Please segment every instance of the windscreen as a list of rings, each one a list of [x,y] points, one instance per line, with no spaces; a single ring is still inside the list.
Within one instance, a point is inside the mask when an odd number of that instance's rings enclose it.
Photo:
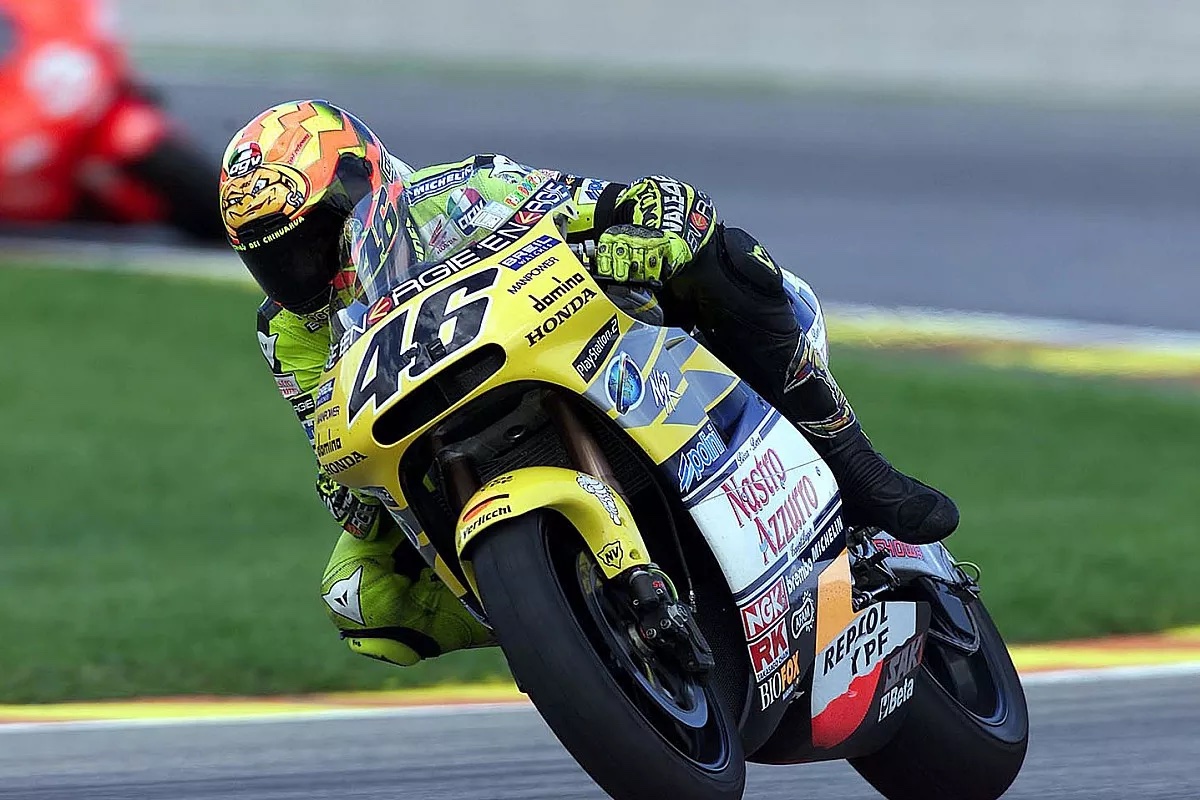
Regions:
[[[368,311],[382,298],[390,295],[390,290],[408,279],[421,262],[418,253],[423,250],[409,219],[407,197],[400,180],[386,185],[360,200],[347,220],[343,234],[343,253],[348,266],[335,280],[335,289],[331,309],[331,333],[333,341],[341,344],[333,352],[342,352],[377,319],[367,320]]]

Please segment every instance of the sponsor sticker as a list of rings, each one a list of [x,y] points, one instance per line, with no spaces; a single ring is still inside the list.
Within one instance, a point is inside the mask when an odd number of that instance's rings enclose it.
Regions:
[[[676,408],[681,395],[672,388],[670,374],[663,370],[655,370],[650,373],[649,382],[655,403],[661,409],[665,409],[668,415],[674,412]]]
[[[697,435],[692,446],[684,451],[680,457],[678,473],[680,492],[687,493],[691,487],[702,479],[705,470],[717,461],[728,447],[712,423],[708,422]]]
[[[755,674],[755,680],[761,682],[773,670],[782,664],[790,654],[789,644],[786,630],[787,622],[784,618],[762,636],[748,645],[752,668]]]
[[[473,172],[473,167],[465,167],[433,175],[406,188],[409,195],[409,205],[415,205],[428,196],[436,194],[449,188],[466,182]]]
[[[365,454],[357,451],[353,451],[347,455],[323,464],[325,472],[332,475],[341,473],[366,460]],[[340,439],[333,439],[339,449],[341,445]]]
[[[794,694],[795,686],[801,675],[800,658],[798,653],[790,656],[781,667],[769,676],[759,685],[760,711],[764,711],[778,701],[789,698]]]
[[[741,608],[741,617],[745,634],[748,641],[756,638],[784,618],[790,608],[788,595],[782,577],[749,604]]]
[[[632,357],[622,351],[610,363],[606,373],[605,383],[607,396],[610,402],[621,415],[638,408],[644,396],[644,379],[638,366]]]
[[[560,308],[555,311],[553,315],[546,318],[536,328],[524,334],[530,347],[534,346],[581,310],[588,303],[596,297],[596,292],[590,288],[585,286],[580,294],[573,296]]]
[[[515,269],[529,262],[553,248],[559,241],[550,235],[542,235],[500,261],[502,265],[511,269]]]
[[[609,184],[609,182],[593,178],[589,178],[584,180],[578,192],[579,202],[586,204],[593,204],[597,202],[604,190]]]
[[[302,390],[293,372],[284,374],[275,374],[274,378],[278,388],[281,393],[285,398],[290,399],[302,393]]]
[[[578,485],[590,494],[596,497],[608,514],[614,525],[623,525],[619,510],[611,490],[605,483],[591,476],[581,474],[576,477]]]
[[[620,336],[618,318],[614,315],[590,338],[579,355],[573,360],[573,367],[585,383],[590,383],[599,371],[601,365],[607,360]]]
[[[319,386],[316,395],[316,404],[318,408],[328,403],[332,400],[334,383],[336,379],[330,379]]]

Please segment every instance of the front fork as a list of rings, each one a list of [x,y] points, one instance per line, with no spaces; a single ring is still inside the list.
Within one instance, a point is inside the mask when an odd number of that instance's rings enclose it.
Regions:
[[[672,660],[690,674],[704,676],[716,665],[711,648],[696,623],[692,610],[681,601],[670,578],[651,562],[648,566],[634,566],[617,575],[606,584],[617,596],[633,622],[640,639],[640,650]],[[625,499],[620,485],[603,451],[565,398],[556,393],[548,393],[543,401],[574,469],[597,478]],[[443,478],[443,483],[453,503],[461,510],[482,485],[479,475],[469,456],[448,446],[438,433],[431,437],[435,458]]]

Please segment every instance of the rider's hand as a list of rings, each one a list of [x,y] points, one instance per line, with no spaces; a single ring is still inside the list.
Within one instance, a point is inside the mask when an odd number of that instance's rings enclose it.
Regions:
[[[671,269],[690,260],[691,254],[683,240],[676,234],[637,225],[618,225],[608,229],[598,239],[595,256],[595,273],[597,277],[620,282],[632,281],[654,284],[661,283],[664,267],[669,275]]]

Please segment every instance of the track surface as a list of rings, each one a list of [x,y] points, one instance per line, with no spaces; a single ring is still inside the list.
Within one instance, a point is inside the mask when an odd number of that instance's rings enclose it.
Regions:
[[[473,152],[498,150],[529,163],[624,180],[661,171],[696,182],[712,195],[727,221],[753,230],[777,257],[807,277],[822,295],[836,301],[1004,312],[1197,330],[1200,326],[1193,299],[1200,294],[1200,114],[1043,109],[845,100],[814,96],[705,94],[677,91],[431,79],[263,78],[246,73],[232,85],[168,82],[163,89],[168,104],[214,152],[243,123],[268,104],[301,96],[326,96],[363,116],[398,154],[415,164],[460,158]]]
[[[557,743],[533,711],[518,707],[510,710],[399,718],[91,730],[39,730],[0,734],[0,799],[38,800],[349,800],[353,798],[421,798],[425,800],[566,800],[603,797]],[[1193,764],[1200,742],[1200,676],[1035,685],[1028,688],[1032,720],[1031,749],[1024,771],[1006,798],[1033,800],[1192,800],[1200,789]],[[844,763],[785,768],[751,766],[747,799],[840,798],[844,800],[879,798]]]

